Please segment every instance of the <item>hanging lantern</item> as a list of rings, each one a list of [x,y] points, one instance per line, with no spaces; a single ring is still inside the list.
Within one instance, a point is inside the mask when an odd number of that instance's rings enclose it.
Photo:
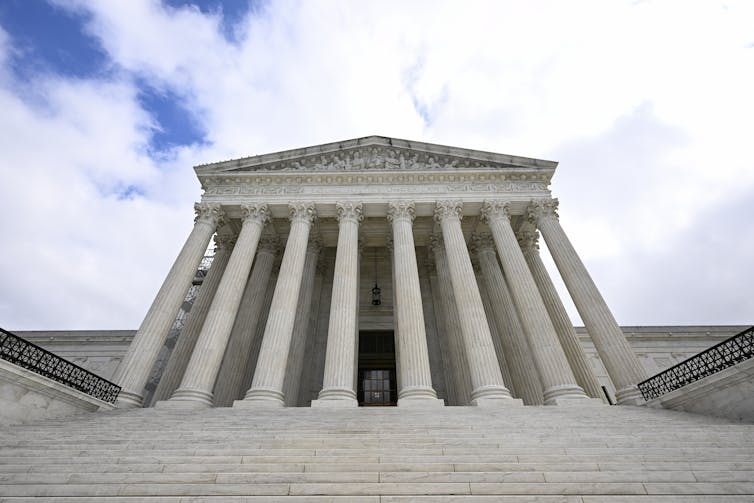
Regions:
[[[372,305],[376,306],[381,304],[381,290],[378,286],[376,282],[375,285],[373,289],[372,290]]]

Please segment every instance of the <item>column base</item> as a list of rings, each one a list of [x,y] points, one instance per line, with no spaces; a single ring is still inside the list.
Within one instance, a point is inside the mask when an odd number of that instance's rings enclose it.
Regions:
[[[475,400],[482,399],[513,399],[513,398],[509,390],[502,385],[484,385],[486,386],[481,386],[472,390],[471,395],[471,403]]]
[[[405,387],[399,391],[399,395],[397,403],[397,407],[420,408],[431,408],[444,407],[444,400],[438,399],[436,393],[431,387],[423,386],[415,386],[411,387]]]
[[[234,401],[233,408],[280,408],[285,407],[284,394],[278,390],[259,388],[251,388],[246,394],[244,399]]]
[[[353,408],[358,407],[358,403],[355,392],[351,389],[343,388],[330,388],[321,390],[318,396],[318,399],[312,400],[311,405],[312,408]]]
[[[634,406],[642,405],[646,403],[637,385],[632,385],[616,391],[615,395],[616,401],[618,405],[636,405]]]
[[[213,394],[205,391],[189,389],[182,389],[178,388],[173,394],[169,400],[156,402],[154,407],[164,409],[205,409],[213,407]]]
[[[121,390],[117,398],[116,403],[116,407],[122,409],[143,408],[143,397],[139,394],[123,390]]]
[[[575,384],[565,384],[567,385],[554,386],[547,389],[543,392],[544,405],[566,405],[571,404],[586,405],[593,400],[601,402],[599,399],[592,399],[588,397],[582,388]]]

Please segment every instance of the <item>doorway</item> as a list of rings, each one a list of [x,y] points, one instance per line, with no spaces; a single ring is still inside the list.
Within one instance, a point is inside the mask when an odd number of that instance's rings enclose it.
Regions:
[[[361,331],[359,336],[358,382],[357,397],[360,406],[395,406],[397,402],[397,388],[394,335],[393,331]]]

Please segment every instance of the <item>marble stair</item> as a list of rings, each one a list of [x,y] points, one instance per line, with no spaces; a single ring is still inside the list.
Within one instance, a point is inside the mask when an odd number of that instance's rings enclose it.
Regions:
[[[143,501],[176,502],[223,501],[472,502],[738,502],[754,502],[754,427],[698,415],[637,407],[526,407],[496,410],[457,406],[425,411],[392,408],[255,410],[224,408],[195,411],[154,409],[102,412],[76,418],[0,428],[0,501]]]

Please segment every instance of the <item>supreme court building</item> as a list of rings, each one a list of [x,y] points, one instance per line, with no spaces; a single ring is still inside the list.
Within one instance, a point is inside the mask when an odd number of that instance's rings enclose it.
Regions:
[[[203,165],[194,168],[205,192],[197,206],[194,226],[112,380],[122,386],[118,407],[144,407],[144,388],[212,238],[216,252],[155,391],[154,406],[167,408],[242,407],[347,407],[389,405],[401,407],[560,405],[594,405],[607,399],[539,254],[538,237],[544,239],[605,369],[619,404],[642,403],[637,385],[646,375],[558,220],[557,203],[548,187],[557,162],[374,136],[351,140]]]

